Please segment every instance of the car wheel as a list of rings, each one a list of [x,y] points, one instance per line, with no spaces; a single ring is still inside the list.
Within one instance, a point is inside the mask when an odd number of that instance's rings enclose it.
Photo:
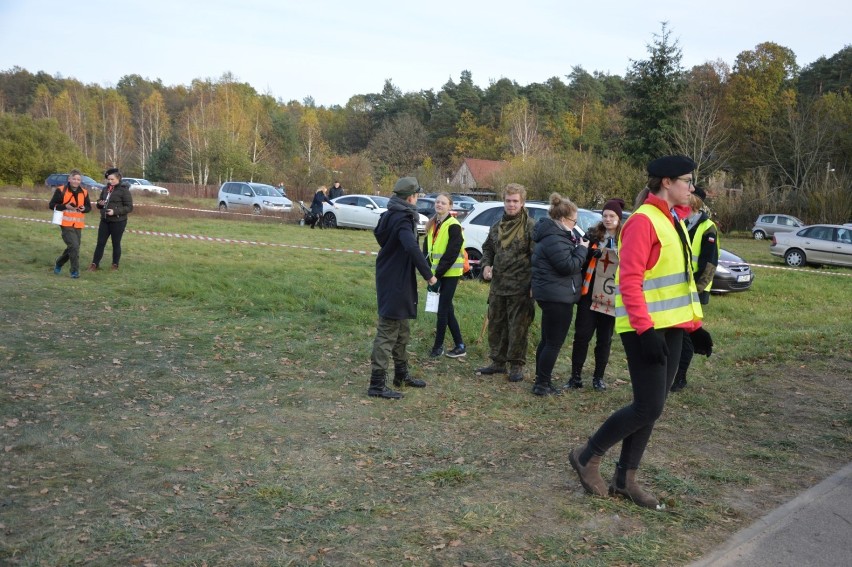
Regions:
[[[335,214],[331,212],[326,212],[323,217],[323,223],[324,227],[329,228],[338,228],[337,221]]]
[[[764,240],[766,237],[766,233],[761,230],[757,230],[753,232],[753,236],[755,240]]]
[[[468,279],[476,280],[481,278],[481,267],[480,263],[482,255],[478,250],[471,248],[466,249],[468,254],[468,258],[470,265],[470,270],[464,277]]]
[[[254,204],[252,210],[253,214],[258,215],[260,215],[262,212],[260,205]]]
[[[222,202],[220,202],[218,208],[220,212],[227,212],[228,208],[226,203]]]
[[[806,263],[806,258],[805,253],[801,250],[794,248],[792,248],[785,253],[784,258],[787,265],[793,267],[803,267]]]

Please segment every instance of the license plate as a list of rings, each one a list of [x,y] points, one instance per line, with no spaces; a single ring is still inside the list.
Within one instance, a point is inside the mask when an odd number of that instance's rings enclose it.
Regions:
[[[749,282],[751,278],[751,274],[748,274],[744,275],[740,275],[737,277],[737,281],[740,282]]]

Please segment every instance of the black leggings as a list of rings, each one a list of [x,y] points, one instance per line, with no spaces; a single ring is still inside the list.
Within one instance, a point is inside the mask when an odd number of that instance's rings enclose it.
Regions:
[[[536,380],[552,381],[552,372],[561,349],[564,343],[570,328],[574,304],[567,303],[544,301],[537,301],[542,311],[541,326],[541,337],[536,352]]]
[[[436,333],[435,337],[434,348],[438,348],[443,346],[446,330],[448,326],[456,347],[464,342],[463,341],[459,325],[454,313],[453,299],[460,277],[443,277],[439,280],[440,284],[440,294],[437,314]]]
[[[127,223],[127,218],[126,220],[115,222],[108,222],[102,219],[98,228],[98,238],[92,262],[92,263],[98,267],[103,256],[108,239],[112,238],[112,264],[118,265],[121,257],[121,242]]]
[[[611,343],[615,322],[615,316],[591,310],[591,293],[583,295],[577,305],[577,310],[572,351],[572,376],[580,377],[588,353],[588,349],[592,336],[596,334],[596,342],[594,350],[594,366],[593,377],[602,379],[609,360],[611,348]]]
[[[633,400],[631,404],[620,409],[611,415],[589,440],[589,449],[596,455],[602,455],[620,441],[622,446],[618,465],[629,470],[638,468],[656,421],[662,413],[667,396],[679,364],[684,330],[676,328],[645,332],[656,332],[662,334],[668,347],[669,353],[666,363],[647,363],[643,357],[643,351],[638,334],[634,332],[628,332],[620,335],[626,352],[629,372],[632,384]]]

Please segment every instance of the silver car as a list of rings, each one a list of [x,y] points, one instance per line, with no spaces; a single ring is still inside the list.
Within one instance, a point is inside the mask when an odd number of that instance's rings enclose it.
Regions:
[[[288,198],[284,197],[272,186],[265,184],[250,182],[237,182],[231,181],[223,183],[218,194],[218,209],[222,212],[237,210],[246,210],[258,215],[264,212],[290,212],[292,208],[292,203]]]
[[[807,264],[823,264],[852,267],[852,228],[840,225],[819,224],[805,227],[793,233],[777,233],[773,236],[770,248],[770,253],[775,256],[782,257],[788,266],[795,267],[801,267]]]
[[[752,229],[753,239],[761,240],[773,235],[778,232],[788,232],[796,230],[806,225],[803,221],[794,216],[782,214],[765,214],[758,217]]]

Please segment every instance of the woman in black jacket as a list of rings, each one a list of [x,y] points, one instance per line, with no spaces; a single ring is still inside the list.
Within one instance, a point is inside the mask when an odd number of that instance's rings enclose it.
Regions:
[[[98,270],[108,240],[112,239],[112,270],[118,269],[122,251],[121,246],[122,237],[127,225],[127,215],[133,211],[133,203],[128,183],[122,181],[122,176],[118,168],[110,168],[105,173],[108,184],[102,191],[96,205],[102,215],[98,230],[98,239],[92,262],[89,268],[90,272]]]
[[[549,217],[540,219],[533,230],[534,251],[532,257],[532,294],[542,310],[541,327],[541,338],[536,351],[536,377],[532,392],[540,397],[560,393],[552,384],[552,372],[559,353],[568,333],[573,313],[573,306],[579,299],[582,286],[582,270],[588,251],[588,241],[581,238],[573,231],[577,223],[578,207],[569,200],[554,192],[550,198]]]

